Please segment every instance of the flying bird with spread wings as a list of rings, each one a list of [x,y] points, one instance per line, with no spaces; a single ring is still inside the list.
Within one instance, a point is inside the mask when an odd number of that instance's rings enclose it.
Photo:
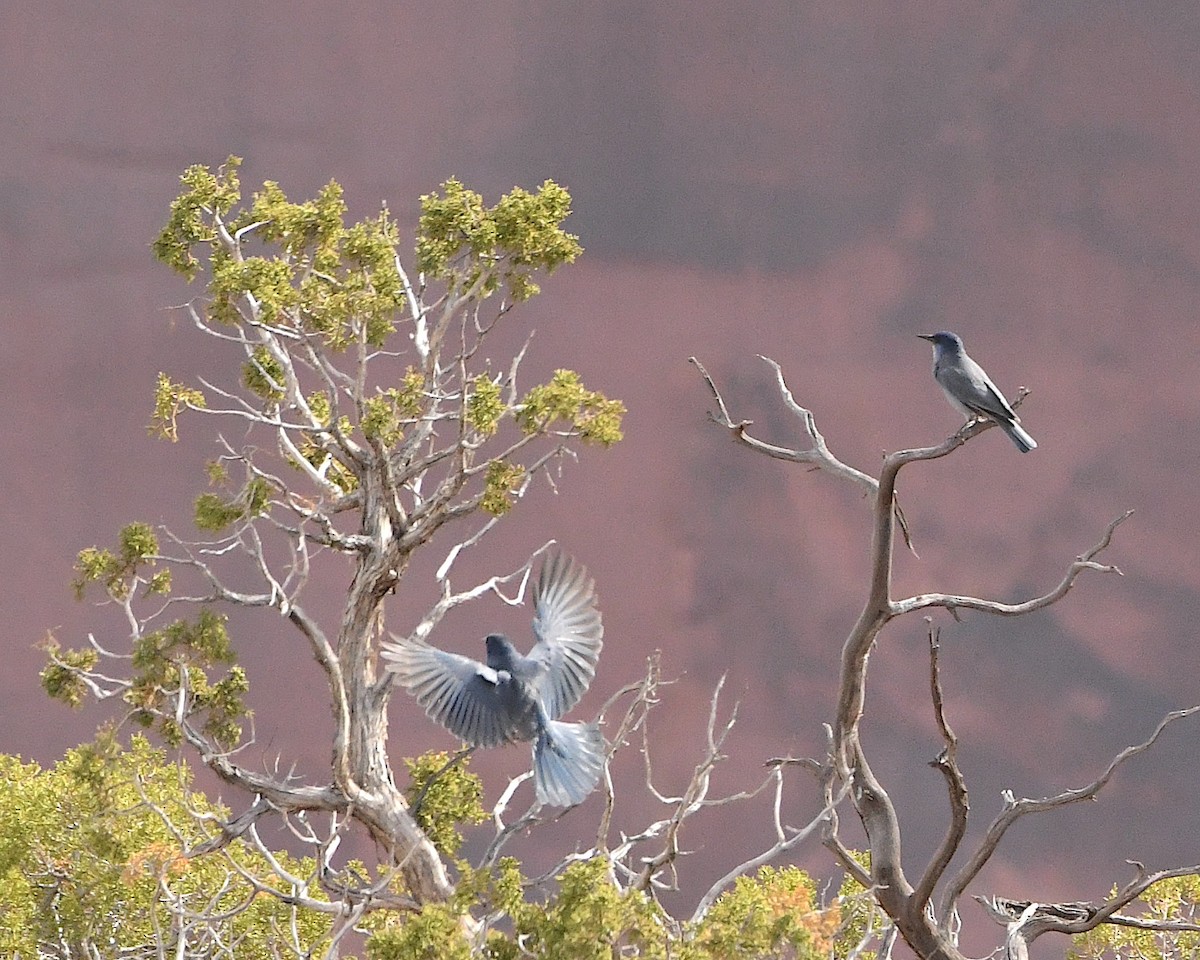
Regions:
[[[381,645],[380,654],[400,684],[426,709],[426,714],[472,747],[490,747],[517,742],[533,742],[533,769],[538,803],[566,807],[581,803],[597,785],[604,766],[605,744],[597,724],[567,723],[558,719],[576,705],[591,683],[602,646],[603,627],[592,580],[586,569],[572,558],[558,554],[543,561],[534,592],[536,642],[527,655],[521,655],[503,634],[486,636],[486,663],[438,649],[418,639],[393,638]]]

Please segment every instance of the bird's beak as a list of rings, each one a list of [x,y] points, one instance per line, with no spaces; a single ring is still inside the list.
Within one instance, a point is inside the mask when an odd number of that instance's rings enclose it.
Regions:
[[[935,338],[934,335],[916,335],[921,339],[928,341],[933,342]]]

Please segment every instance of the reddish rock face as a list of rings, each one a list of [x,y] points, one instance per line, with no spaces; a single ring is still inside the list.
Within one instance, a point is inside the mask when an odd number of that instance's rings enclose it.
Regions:
[[[664,649],[664,673],[683,677],[655,721],[664,790],[690,771],[707,694],[721,673],[743,704],[728,781],[756,778],[765,757],[819,752],[841,643],[862,597],[867,515],[859,496],[824,477],[752,456],[704,419],[709,399],[686,357],[697,354],[721,384],[732,412],[782,444],[800,436],[755,354],[774,356],[839,457],[869,471],[884,450],[939,440],[959,426],[930,378],[928,349],[914,334],[954,328],[1005,392],[1033,389],[1020,413],[1041,447],[1020,458],[997,430],[904,479],[902,493],[920,556],[899,559],[896,593],[942,590],[1016,599],[1047,589],[1119,511],[1137,508],[1110,553],[1126,578],[1088,578],[1068,600],[1037,618],[943,624],[947,703],[979,817],[989,820],[1002,787],[1030,797],[1090,780],[1119,747],[1143,738],[1163,710],[1198,700],[1196,516],[1200,514],[1200,331],[1194,317],[1200,273],[1200,90],[1194,68],[1200,13],[1192,3],[952,4],[931,0],[903,5],[761,2],[750,19],[707,1],[681,12],[629,2],[447,4],[432,14],[381,2],[342,22],[316,2],[228,8],[185,20],[168,5],[132,0],[100,15],[61,5],[7,17],[0,33],[0,291],[7,412],[1,434],[7,668],[0,679],[0,749],[49,760],[91,734],[101,712],[65,713],[38,692],[35,642],[49,628],[70,645],[106,621],[68,598],[73,554],[138,518],[184,527],[210,448],[200,426],[177,448],[145,437],[156,371],[184,379],[220,370],[220,355],[168,308],[197,293],[153,262],[148,249],[185,165],[245,155],[244,185],[273,178],[299,198],[335,176],[360,217],[384,200],[410,225],[419,195],[453,174],[489,195],[552,177],[572,189],[585,258],[543,284],[544,295],[512,318],[538,328],[527,364],[531,376],[564,365],[628,404],[627,440],[610,454],[590,453],[564,476],[557,496],[540,488],[491,544],[501,566],[553,535],[594,570],[606,610],[606,655],[591,704],[629,680],[650,650]],[[1196,861],[1193,808],[1153,798],[1192,796],[1197,755],[1194,731],[1177,733],[1099,806],[1027,828],[995,875],[1033,877],[1046,897],[1101,895],[1131,857],[1163,865]],[[922,764],[936,753],[921,623],[889,629],[874,657],[866,727],[880,776],[915,820],[911,849],[930,849],[942,832],[940,780]],[[243,653],[259,695],[259,740],[319,771],[323,709],[299,738],[303,675],[270,670],[280,654],[268,637]],[[767,814],[712,816],[710,842],[693,836],[695,884],[707,886],[738,843],[754,849]],[[495,609],[459,618],[463,647],[474,650]],[[480,761],[489,778],[515,771],[516,758]],[[431,726],[427,742],[392,742],[397,754],[443,743]],[[797,785],[796,822],[815,801]],[[630,824],[649,814],[631,798]]]

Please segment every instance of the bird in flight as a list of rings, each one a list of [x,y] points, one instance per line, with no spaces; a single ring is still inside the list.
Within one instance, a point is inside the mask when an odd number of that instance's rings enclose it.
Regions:
[[[992,420],[1000,426],[1021,452],[1028,452],[1037,447],[1036,441],[1020,425],[1020,419],[1003,395],[980,366],[966,353],[961,338],[955,333],[943,331],[934,334],[917,336],[932,343],[934,354],[934,377],[953,407],[970,419],[978,417]]]
[[[606,746],[597,724],[567,723],[559,719],[578,702],[591,683],[602,646],[603,627],[592,580],[584,566],[559,553],[544,560],[534,590],[534,646],[523,656],[501,633],[486,636],[486,662],[444,651],[417,639],[394,637],[381,645],[380,654],[400,684],[425,708],[426,714],[472,747],[491,747],[517,742],[533,742],[533,769],[538,803],[566,807],[581,803],[596,786],[603,770]]]

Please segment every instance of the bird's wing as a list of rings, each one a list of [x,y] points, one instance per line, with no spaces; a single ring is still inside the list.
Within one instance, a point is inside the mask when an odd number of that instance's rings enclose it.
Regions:
[[[468,657],[443,651],[417,640],[402,639],[381,643],[380,655],[386,662],[386,667],[426,710],[427,715],[472,746],[490,747],[510,742],[510,726],[498,692],[499,676],[495,670]]]
[[[537,641],[527,657],[541,667],[533,685],[547,717],[555,720],[573,707],[591,683],[602,646],[603,627],[592,580],[584,567],[568,557],[556,554],[545,561],[540,572],[535,591],[535,615],[533,626]]]
[[[938,379],[944,388],[975,414],[999,420],[1018,421],[1019,419],[1001,392],[995,386],[982,368],[970,358],[963,356],[960,365],[943,365],[938,372]]]

